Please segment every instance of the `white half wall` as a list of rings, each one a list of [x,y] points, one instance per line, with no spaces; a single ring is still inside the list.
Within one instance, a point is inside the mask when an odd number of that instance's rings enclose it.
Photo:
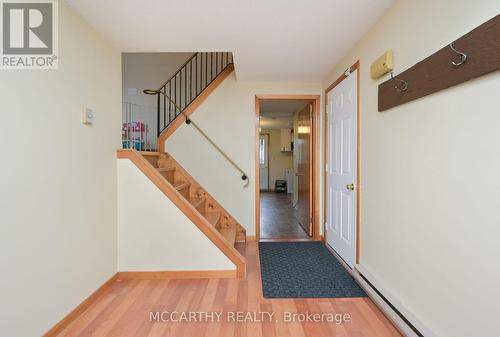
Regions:
[[[41,336],[116,273],[117,230],[116,150],[120,145],[121,93],[120,53],[104,40],[63,2],[59,0],[59,70],[0,70],[0,114],[3,125],[1,135],[2,160],[0,167],[0,212],[1,216],[0,225],[0,335],[12,337]],[[93,126],[84,126],[81,122],[81,111],[84,106],[94,108],[95,120]]]
[[[372,80],[369,73],[370,63],[387,50],[394,49],[395,75],[401,72],[500,13],[500,2],[495,0],[461,1],[401,0],[395,5],[330,74],[323,84],[325,88],[341,75],[347,67],[360,59],[361,119],[361,265],[398,301],[397,305],[412,313],[425,336],[454,337],[485,336],[500,336],[498,317],[500,310],[500,246],[497,241],[500,236],[500,178],[500,131],[500,71],[479,78],[380,113],[377,109],[378,84],[388,79]]]
[[[219,87],[206,99],[190,117],[194,121],[208,134],[211,139],[229,155],[244,171],[248,175],[250,183],[247,187],[243,187],[240,173],[209,143],[202,137],[194,127],[184,124],[167,140],[165,148],[186,170],[196,180],[247,230],[247,235],[255,235],[255,149],[256,145],[255,134],[255,95],[262,94],[320,95],[322,91],[320,83],[266,83],[237,81],[233,73],[221,83]],[[321,163],[323,151],[320,151]],[[321,209],[321,218],[323,213]]]
[[[118,159],[118,271],[163,271],[236,270],[235,266],[168,197],[166,197],[129,159]]]

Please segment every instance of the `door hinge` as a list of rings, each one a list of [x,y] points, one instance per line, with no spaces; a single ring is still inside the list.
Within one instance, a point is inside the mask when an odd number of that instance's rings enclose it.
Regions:
[[[325,172],[328,172],[328,163],[326,163],[325,166]]]

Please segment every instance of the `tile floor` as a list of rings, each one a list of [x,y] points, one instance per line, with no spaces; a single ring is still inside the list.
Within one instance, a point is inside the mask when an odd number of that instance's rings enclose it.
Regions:
[[[267,192],[261,191],[260,198],[260,214],[261,218],[260,223],[260,235],[261,239],[310,239],[299,224],[296,215],[296,211],[292,205],[292,195],[283,193]]]

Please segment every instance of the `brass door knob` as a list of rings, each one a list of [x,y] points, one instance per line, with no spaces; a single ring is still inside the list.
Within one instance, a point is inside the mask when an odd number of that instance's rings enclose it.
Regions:
[[[354,191],[355,187],[354,184],[348,184],[347,186],[346,184],[346,189],[349,190]]]

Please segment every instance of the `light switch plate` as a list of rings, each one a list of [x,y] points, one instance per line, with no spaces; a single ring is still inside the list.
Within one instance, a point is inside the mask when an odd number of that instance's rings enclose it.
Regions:
[[[94,113],[92,109],[85,107],[82,110],[82,123],[85,125],[89,125],[93,124],[94,118]]]

